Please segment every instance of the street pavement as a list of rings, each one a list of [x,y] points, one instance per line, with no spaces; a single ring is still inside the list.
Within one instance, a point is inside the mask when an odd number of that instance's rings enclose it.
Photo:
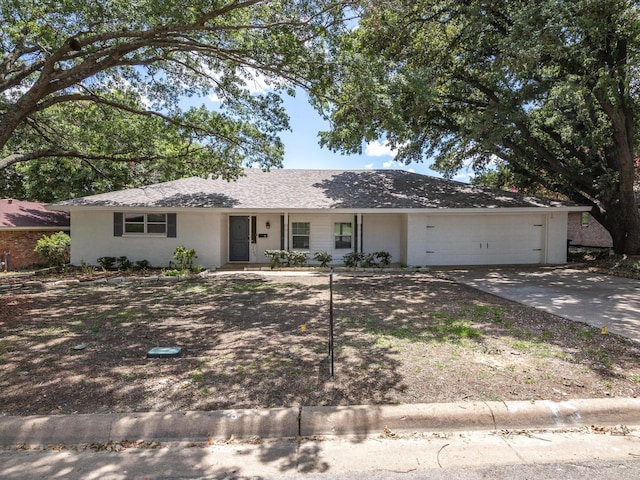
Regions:
[[[454,268],[438,271],[447,277],[455,281],[504,298],[531,306],[568,319],[589,324],[598,328],[606,327],[607,332],[619,334],[640,342],[640,281],[581,270],[564,266],[534,267],[482,267]]]
[[[567,479],[630,480],[640,478],[640,439],[636,432],[623,435],[583,430],[554,431],[434,432],[396,437],[392,434],[362,437],[327,437],[311,439],[285,439],[257,441],[250,443],[234,441],[223,443],[162,443],[153,448],[129,448],[116,452],[89,448],[85,450],[67,449],[60,445],[47,449],[23,451],[0,451],[0,477],[5,480],[42,479],[91,480],[160,479],[349,479],[500,479]]]

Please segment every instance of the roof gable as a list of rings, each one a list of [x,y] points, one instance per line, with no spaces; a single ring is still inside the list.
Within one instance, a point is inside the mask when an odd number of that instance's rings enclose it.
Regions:
[[[455,208],[556,207],[574,205],[565,202],[529,197],[516,193],[479,187],[459,182],[398,170],[303,170],[283,169],[266,172],[256,169],[247,169],[237,181],[194,177],[143,187],[85,197],[58,203],[57,207],[91,207],[214,208],[271,209],[424,209]]]

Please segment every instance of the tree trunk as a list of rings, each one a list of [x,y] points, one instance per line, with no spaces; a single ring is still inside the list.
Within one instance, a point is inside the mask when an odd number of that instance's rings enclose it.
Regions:
[[[603,220],[603,224],[612,236],[614,252],[618,254],[640,255],[640,211],[632,191],[632,195],[621,195],[618,202],[605,206],[606,210]]]

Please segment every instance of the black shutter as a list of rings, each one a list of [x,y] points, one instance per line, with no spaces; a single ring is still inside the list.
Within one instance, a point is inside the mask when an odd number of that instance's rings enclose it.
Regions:
[[[170,238],[176,238],[177,236],[177,228],[176,213],[171,213],[167,214],[167,237]]]
[[[113,217],[113,233],[115,237],[122,237],[123,235],[123,213],[119,212],[114,212]]]

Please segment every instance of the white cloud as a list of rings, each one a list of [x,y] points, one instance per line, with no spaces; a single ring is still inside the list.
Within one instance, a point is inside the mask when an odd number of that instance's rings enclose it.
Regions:
[[[373,163],[369,163],[364,166],[365,169],[374,169],[374,165]]]
[[[395,157],[395,152],[391,148],[386,141],[382,142],[377,140],[367,143],[365,150],[365,154],[369,156],[378,157],[388,156]]]
[[[383,168],[388,169],[392,167],[393,167],[396,162],[392,161],[386,161],[388,162],[383,162]]]

